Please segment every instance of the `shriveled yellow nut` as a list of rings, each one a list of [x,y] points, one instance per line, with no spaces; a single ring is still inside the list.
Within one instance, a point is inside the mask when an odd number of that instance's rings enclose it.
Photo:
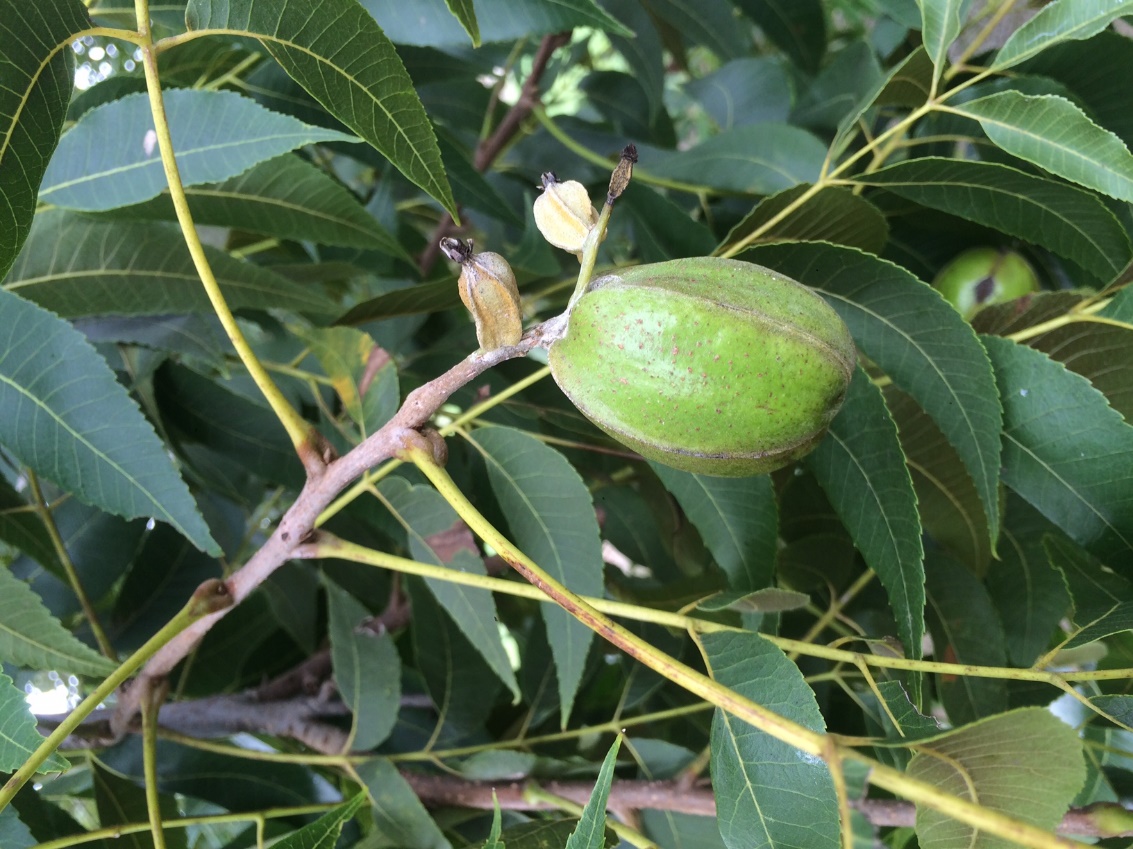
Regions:
[[[499,254],[490,252],[474,253],[472,240],[465,242],[448,236],[440,242],[442,251],[453,261],[462,265],[458,283],[461,300],[472,315],[480,348],[486,351],[517,344],[522,336],[522,315],[521,302],[514,274],[507,260]]]
[[[577,181],[560,181],[552,171],[542,174],[543,193],[536,199],[533,209],[536,225],[550,244],[577,255],[581,253],[586,237],[597,223],[599,217],[584,186]]]

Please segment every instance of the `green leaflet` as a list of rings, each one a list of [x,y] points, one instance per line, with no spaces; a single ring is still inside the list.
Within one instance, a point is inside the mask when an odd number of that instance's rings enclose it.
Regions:
[[[517,544],[533,561],[575,593],[594,596],[603,592],[601,549],[591,498],[584,482],[560,454],[528,435],[510,428],[493,427],[477,430],[472,438],[484,452],[490,484],[507,518],[508,525]],[[556,666],[563,723],[567,722],[581,679],[593,633],[557,605],[540,606]]]
[[[833,781],[825,763],[771,737],[717,708],[714,716],[711,741],[713,782],[720,833],[729,849],[770,849],[777,846],[791,846],[800,849],[835,849],[839,844],[839,821]],[[720,633],[702,635],[701,641],[711,673],[717,682],[812,731],[825,731],[825,724],[814,698],[799,669],[777,648],[755,633]]]
[[[0,406],[7,414],[0,418],[0,441],[25,465],[89,503],[126,518],[155,517],[172,525],[202,550],[215,554],[220,552],[193,499],[152,428],[110,370],[82,335],[61,319],[9,292],[0,291]]]
[[[1014,91],[1003,91],[950,109],[959,114],[976,119],[993,142],[1010,153],[1066,179],[1120,200],[1133,201],[1133,155],[1115,134],[1098,126],[1077,106],[1064,98],[1052,95],[1027,95]]]
[[[88,14],[81,0],[47,0],[30,4],[21,0],[0,0],[0,118],[0,279],[4,276],[20,249],[30,229],[39,186],[61,133],[73,84],[73,62],[69,45],[73,37],[91,26]]]
[[[1054,830],[1085,778],[1081,741],[1074,730],[1043,708],[1026,708],[994,716],[933,739],[919,741],[920,751],[909,764],[908,775],[952,794],[1019,819],[1045,830]],[[1017,844],[986,834],[937,812],[918,806],[916,825],[918,841],[922,849],[952,849],[960,845],[976,849],[1006,849]]]
[[[391,42],[359,3],[348,0],[324,0],[319,7],[320,20],[333,21],[333,26],[311,27],[307,4],[269,0],[189,0],[185,19],[190,30],[218,29],[257,37],[289,74],[338,119],[384,155],[395,167],[458,218],[433,131],[410,79]]]
[[[132,94],[91,109],[64,135],[43,179],[39,199],[57,206],[84,211],[99,211],[139,203],[159,195],[168,185],[157,147],[150,104],[145,94]],[[182,182],[186,185],[217,182],[235,176],[264,161],[301,146],[323,141],[356,141],[353,137],[336,131],[310,126],[289,116],[271,112],[250,99],[229,91],[176,90],[164,93],[166,112]],[[144,141],[133,145],[107,145],[104,140],[117,132]]]

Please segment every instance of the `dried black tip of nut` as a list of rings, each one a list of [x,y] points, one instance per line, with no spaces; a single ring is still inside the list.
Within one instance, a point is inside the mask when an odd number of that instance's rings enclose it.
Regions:
[[[631,143],[625,146],[621,154],[621,159],[627,160],[631,163],[637,163],[638,159],[638,153],[635,145]]]
[[[440,240],[440,247],[443,253],[452,261],[462,265],[468,261],[471,257],[474,249],[472,239],[466,242],[456,238],[450,237],[445,237]]]
[[[541,187],[543,191],[550,187],[550,186],[561,182],[554,171],[546,171],[541,176]]]

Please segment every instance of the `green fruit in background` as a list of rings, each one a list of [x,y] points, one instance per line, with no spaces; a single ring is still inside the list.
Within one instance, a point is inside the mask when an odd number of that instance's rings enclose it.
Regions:
[[[987,247],[972,249],[962,252],[941,269],[932,284],[967,320],[986,305],[1013,300],[1038,290],[1039,286],[1036,274],[1027,261],[1018,252]]]
[[[549,361],[554,379],[580,412],[610,435],[647,458],[690,472],[731,476],[762,474],[781,467],[814,449],[840,407],[856,364],[856,351],[848,330],[836,312],[813,291],[778,273],[754,264],[716,258],[691,258],[634,267],[594,280],[572,308],[565,335],[550,346]]]

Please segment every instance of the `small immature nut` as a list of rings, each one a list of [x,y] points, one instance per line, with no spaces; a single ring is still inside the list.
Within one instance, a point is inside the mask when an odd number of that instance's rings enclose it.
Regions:
[[[962,252],[944,266],[933,281],[933,285],[967,320],[985,306],[1018,298],[1038,290],[1039,286],[1037,276],[1027,261],[1018,252],[982,246]]]
[[[554,379],[577,408],[596,425],[646,458],[695,473],[730,476],[763,474],[785,465],[814,449],[840,407],[856,364],[856,349],[844,322],[816,293],[785,276],[753,264],[717,258],[693,258],[639,266],[594,280],[574,305],[565,334],[550,347],[549,360]]]
[[[552,171],[542,174],[543,193],[536,199],[533,209],[535,221],[539,230],[550,244],[577,255],[582,251],[585,240],[590,231],[597,224],[599,216],[590,199],[585,187],[577,181],[560,181]]]
[[[462,265],[458,283],[461,300],[473,316],[480,349],[487,351],[517,344],[522,336],[522,306],[514,274],[506,259],[498,254],[490,252],[473,253],[473,242],[447,237],[441,240],[441,249],[451,260]]]

